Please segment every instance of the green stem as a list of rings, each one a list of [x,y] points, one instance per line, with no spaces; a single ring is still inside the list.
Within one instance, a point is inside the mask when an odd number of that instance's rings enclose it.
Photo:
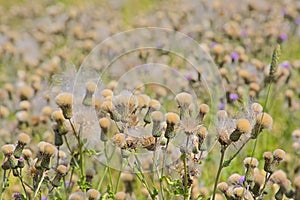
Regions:
[[[221,156],[218,169],[217,174],[214,185],[213,194],[212,199],[210,200],[215,200],[216,191],[218,182],[221,174],[221,171],[223,167],[223,162],[225,155],[226,147],[222,146],[221,149]]]
[[[39,191],[45,176],[44,174],[44,170],[42,170],[42,174],[37,187],[34,193],[34,196],[33,198],[34,200],[37,195]]]
[[[119,187],[121,174],[123,169],[126,165],[126,164],[123,160],[122,158],[121,163],[121,168],[118,174],[116,188],[115,189],[115,193],[117,193]]]

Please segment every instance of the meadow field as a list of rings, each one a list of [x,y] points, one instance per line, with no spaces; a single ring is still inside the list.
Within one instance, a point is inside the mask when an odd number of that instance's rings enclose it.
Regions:
[[[300,200],[300,2],[296,0],[113,0],[106,1],[52,0],[37,1],[20,0],[0,1],[0,171],[0,200],[88,200],[110,199],[117,200],[167,200],[171,199],[216,200],[285,200],[289,199]]]

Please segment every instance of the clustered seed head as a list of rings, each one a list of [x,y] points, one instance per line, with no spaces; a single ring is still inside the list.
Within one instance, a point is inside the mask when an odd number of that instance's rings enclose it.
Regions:
[[[248,157],[244,159],[244,165],[246,168],[250,168],[248,167],[252,168],[256,168],[258,165],[258,160],[256,158],[250,157]]]
[[[236,129],[243,133],[244,134],[250,133],[251,129],[252,128],[250,123],[249,120],[245,119],[239,119],[238,121],[237,119],[236,125]]]
[[[73,95],[70,93],[63,92],[56,96],[55,100],[57,105],[62,109],[63,114],[66,119],[68,119],[72,118],[72,109],[73,99]]]
[[[117,133],[113,138],[114,145],[115,143],[116,145],[117,146],[121,148],[123,148],[125,145],[126,144],[125,135],[121,133]]]
[[[274,172],[271,176],[270,181],[272,181],[272,182],[280,185],[282,183],[286,181],[287,177],[286,178],[286,174],[285,172],[281,170],[278,170]]]
[[[98,190],[94,189],[89,189],[87,192],[88,200],[96,200],[100,199],[100,192]]]
[[[262,126],[260,127],[263,129],[267,129],[271,128],[272,124],[273,124],[273,120],[271,116],[269,114],[265,113],[262,113],[258,115],[256,119],[256,123]]]
[[[27,149],[23,149],[22,153],[25,160],[29,160],[32,156],[32,154],[31,150]]]

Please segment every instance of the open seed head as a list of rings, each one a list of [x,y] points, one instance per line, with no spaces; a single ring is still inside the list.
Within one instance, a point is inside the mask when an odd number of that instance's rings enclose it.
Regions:
[[[209,111],[209,106],[206,104],[201,104],[200,103],[199,108],[200,113],[207,114]]]
[[[101,94],[104,98],[109,97],[113,97],[113,91],[109,89],[106,89],[102,90]]]
[[[151,99],[149,103],[149,108],[152,108],[154,110],[159,110],[161,106],[160,102],[158,100],[152,99]]]
[[[83,192],[76,192],[74,193],[73,193],[69,196],[69,200],[86,200],[85,195]]]
[[[96,200],[100,199],[100,195],[101,195],[99,191],[95,189],[89,189],[87,192],[87,196],[89,200]]]
[[[111,124],[109,119],[105,117],[103,119],[102,117],[99,121],[99,124],[102,129],[106,129],[107,130],[110,126]]]
[[[68,168],[64,165],[59,165],[56,170],[57,170],[57,172],[63,175],[66,175],[68,171]]]
[[[233,174],[228,177],[228,184],[231,185],[238,185],[241,177],[242,176],[236,173]]]
[[[57,111],[53,111],[52,114],[52,119],[55,121],[64,121],[65,119],[61,110],[55,110]]]
[[[150,98],[148,95],[144,94],[139,94],[141,95],[137,95],[138,106],[141,110],[141,108],[145,108],[148,107],[149,104],[151,99]]]
[[[44,153],[50,156],[54,155],[56,151],[56,147],[53,145],[49,143],[46,143],[44,147]]]
[[[222,182],[217,185],[218,190],[219,190],[223,193],[225,193],[227,190],[229,186],[228,185],[226,182]]]
[[[251,109],[254,113],[258,113],[257,114],[262,112],[263,110],[262,104],[261,106],[259,103],[252,103],[251,105]]]
[[[286,181],[287,177],[285,172],[281,170],[278,170],[274,172],[271,176],[270,181],[272,181],[272,182],[280,185],[281,184]]]
[[[97,84],[91,81],[90,81],[86,83],[85,88],[86,86],[86,91],[90,93],[94,93],[95,92],[97,88]]]

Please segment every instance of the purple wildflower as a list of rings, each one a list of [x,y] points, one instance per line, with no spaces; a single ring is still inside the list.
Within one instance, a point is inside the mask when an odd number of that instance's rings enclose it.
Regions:
[[[232,52],[231,55],[231,57],[233,61],[237,61],[239,58],[239,54],[236,52]]]
[[[282,42],[287,40],[288,38],[287,34],[285,33],[281,33],[279,37],[279,38]]]
[[[300,88],[297,88],[297,92],[300,96]]]
[[[218,110],[224,110],[225,108],[225,104],[224,103],[220,103],[218,106]]]
[[[291,68],[290,67],[290,65],[289,61],[283,61],[285,62],[281,63],[281,67],[287,69]]]
[[[193,78],[191,74],[187,74],[186,73],[185,78],[189,81],[193,80]]]
[[[47,200],[49,199],[45,196],[42,196],[42,200]]]
[[[300,16],[299,16],[295,19],[295,23],[298,25],[300,25]]]
[[[241,33],[242,36],[244,37],[248,35],[248,31],[245,29],[243,29]]]
[[[239,185],[243,185],[243,184],[245,180],[245,176],[241,176],[238,182],[239,182]]]
[[[239,97],[238,96],[236,93],[231,93],[229,96],[230,99],[234,101],[238,100]]]

